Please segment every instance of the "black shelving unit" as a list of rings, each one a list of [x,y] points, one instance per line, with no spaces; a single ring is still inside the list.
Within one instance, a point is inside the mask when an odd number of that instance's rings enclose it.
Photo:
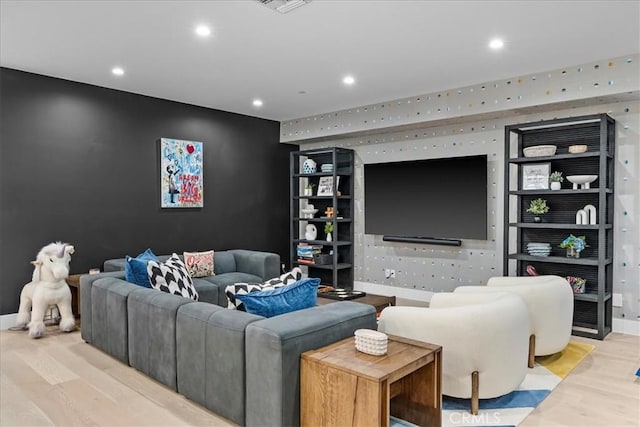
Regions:
[[[347,289],[353,289],[354,273],[353,265],[354,259],[354,226],[353,222],[354,204],[354,154],[353,150],[335,147],[292,152],[290,156],[290,241],[290,257],[292,266],[300,265],[308,268],[308,277],[319,277],[322,284]],[[300,261],[297,249],[300,244],[321,247],[321,253],[330,256],[331,263],[310,263]],[[333,177],[333,182],[338,184],[331,196],[317,196],[318,185],[322,177]],[[317,172],[304,174],[302,166],[306,159],[311,159],[317,163]],[[307,224],[314,224],[318,232],[315,240],[306,240],[304,228]],[[312,203],[318,211],[312,219],[303,217],[301,209]],[[327,241],[324,227],[327,222],[333,222],[332,241]],[[329,206],[338,211],[333,218],[327,218],[324,213]],[[307,183],[313,184],[313,195],[304,195],[304,189]],[[322,172],[321,165],[333,164],[332,172]]]
[[[586,279],[586,293],[574,294],[573,335],[602,339],[611,331],[612,319],[613,247],[615,120],[604,114],[577,117],[505,126],[505,150],[504,255],[503,262],[505,275],[509,272],[510,263],[515,262],[516,274],[520,276],[527,275],[526,268],[531,264],[540,275],[578,276]],[[522,190],[522,165],[551,162],[551,171],[561,171],[565,179],[560,190]],[[586,236],[588,247],[582,251],[579,258],[567,258],[563,249],[558,245],[570,234]],[[545,199],[550,208],[542,223],[534,223],[532,214],[526,212],[530,201],[538,198]],[[596,206],[597,224],[575,224],[576,212],[588,204]],[[565,177],[572,175],[598,175],[598,179],[587,189],[572,189],[572,185]],[[523,149],[541,145],[554,145],[558,148],[554,156],[524,157]],[[549,242],[553,248],[549,257],[528,255],[526,249],[529,242]],[[568,153],[570,145],[587,145],[587,152],[576,154]]]

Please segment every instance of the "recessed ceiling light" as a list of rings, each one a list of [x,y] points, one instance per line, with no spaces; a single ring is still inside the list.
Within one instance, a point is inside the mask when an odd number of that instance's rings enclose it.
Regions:
[[[495,38],[490,41],[489,46],[492,49],[496,50],[501,49],[504,45],[504,41],[498,38]]]
[[[349,75],[343,78],[343,83],[347,85],[352,85],[355,83],[355,79],[353,76]]]
[[[195,30],[196,34],[202,37],[206,37],[210,35],[212,33],[211,32],[210,28],[204,25],[199,25]]]
[[[112,73],[113,74],[117,76],[121,76],[125,73],[123,68],[119,67],[115,67],[111,69]]]
[[[256,107],[261,107],[263,105],[263,101],[259,99],[255,99],[254,101],[253,99],[253,105]]]

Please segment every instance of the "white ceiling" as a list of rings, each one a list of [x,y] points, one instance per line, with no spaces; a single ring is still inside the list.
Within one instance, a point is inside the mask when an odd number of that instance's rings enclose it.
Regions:
[[[218,109],[281,121],[368,104],[563,67],[640,52],[640,1],[625,1],[364,1],[316,0],[287,14],[280,14],[253,0],[217,1],[93,1],[0,1],[0,66]],[[214,34],[203,40],[194,34],[196,24],[209,24]],[[497,53],[486,46],[495,35],[504,38],[505,48]],[[346,74],[354,74],[357,84],[346,88],[341,81]],[[122,66],[127,73],[119,78],[109,72],[114,65]],[[252,107],[254,97],[265,101],[261,108]]]

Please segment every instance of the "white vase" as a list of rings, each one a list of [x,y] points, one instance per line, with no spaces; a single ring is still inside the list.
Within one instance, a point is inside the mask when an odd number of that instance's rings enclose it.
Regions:
[[[306,227],[305,236],[306,240],[315,240],[317,237],[317,230],[314,224],[308,224]]]
[[[561,188],[561,183],[559,182],[551,182],[550,185],[550,189],[553,190],[560,190]]]
[[[327,242],[331,242],[332,241],[332,237],[331,233],[327,233],[326,240]]]

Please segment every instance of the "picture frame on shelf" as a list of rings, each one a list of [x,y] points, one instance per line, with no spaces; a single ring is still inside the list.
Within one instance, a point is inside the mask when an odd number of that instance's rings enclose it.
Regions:
[[[334,196],[334,185],[333,176],[326,176],[324,177],[320,177],[318,185],[317,196]],[[338,186],[340,177],[338,176],[336,179],[336,189]]]
[[[551,165],[550,161],[545,163],[525,164],[521,166],[521,173],[522,175],[521,190],[549,190],[549,178],[551,171]]]

